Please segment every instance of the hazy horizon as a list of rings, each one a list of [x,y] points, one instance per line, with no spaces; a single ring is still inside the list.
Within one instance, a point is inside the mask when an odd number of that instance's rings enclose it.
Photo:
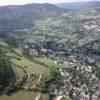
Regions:
[[[15,0],[17,1],[11,0],[2,0],[4,1],[0,1],[0,6],[11,5],[21,5],[31,3],[49,3],[53,4],[58,3],[62,3],[75,2],[79,2],[84,1],[82,2],[91,1],[100,1],[100,0],[54,0],[56,1],[52,0],[47,0],[49,1],[45,0],[33,0],[35,1],[31,0]]]

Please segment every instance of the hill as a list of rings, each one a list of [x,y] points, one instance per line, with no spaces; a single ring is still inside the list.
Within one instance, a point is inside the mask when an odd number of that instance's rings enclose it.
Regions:
[[[13,93],[18,90],[20,91],[9,97],[5,96],[0,96],[0,100],[8,98],[9,100],[11,96],[11,100],[15,98],[22,100],[29,98],[32,99],[37,98],[41,94],[43,100],[48,100],[48,93],[50,96],[55,93],[56,88],[59,96],[60,91],[64,93],[70,90],[70,85],[74,90],[74,86],[78,85],[78,87],[83,86],[83,83],[86,83],[88,89],[93,93],[95,86],[99,86],[100,74],[100,12],[99,1],[97,2],[87,2],[68,4],[68,10],[61,8],[55,6],[50,4],[29,4],[17,6],[13,5],[0,7],[0,90],[3,86],[7,91],[6,93],[4,90],[4,94],[9,92]],[[67,79],[67,76],[73,78],[72,80],[62,81]],[[94,84],[93,91],[89,88]],[[96,77],[97,75],[97,79],[94,79],[94,73]],[[93,76],[93,80],[91,80],[91,76]],[[68,70],[69,75],[66,74]],[[65,69],[65,67],[68,68],[69,69]],[[20,92],[21,88],[23,90]],[[68,82],[68,84],[65,83]],[[65,89],[62,88],[65,87]],[[66,8],[66,3],[65,6]]]
[[[34,25],[34,21],[38,19],[44,19],[48,17],[53,17],[55,18],[59,16],[64,12],[65,12],[65,11],[53,5],[49,4],[25,4],[27,5],[16,6],[10,5],[12,6],[4,6],[0,7],[0,31],[8,31],[6,32],[13,30],[21,29],[30,28]]]
[[[69,3],[64,3],[56,4],[57,7],[68,9],[75,10],[84,9],[91,8],[100,7],[100,1],[95,1],[91,2],[92,1],[88,2],[83,2]]]
[[[4,52],[4,51],[1,50],[1,47],[0,50],[0,96],[5,90],[5,93],[10,90],[6,88],[10,86],[10,85],[15,83],[16,82],[15,75],[15,74],[11,66],[11,64],[7,57],[6,56]]]

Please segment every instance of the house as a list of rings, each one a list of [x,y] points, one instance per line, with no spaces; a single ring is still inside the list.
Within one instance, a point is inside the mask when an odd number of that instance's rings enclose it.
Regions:
[[[34,56],[32,57],[37,56],[39,55],[36,49],[30,49],[29,55]]]
[[[87,59],[89,63],[92,63],[90,64],[95,63],[95,59],[91,58],[93,57],[88,57],[88,59]]]
[[[92,100],[98,100],[98,96],[94,95],[92,96]]]

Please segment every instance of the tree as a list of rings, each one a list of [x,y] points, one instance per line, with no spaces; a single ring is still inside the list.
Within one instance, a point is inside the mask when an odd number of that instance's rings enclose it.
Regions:
[[[5,54],[1,49],[0,51],[0,93],[6,89],[6,87],[8,87],[11,83],[15,82],[15,75],[11,66],[11,64],[9,60],[5,55]]]

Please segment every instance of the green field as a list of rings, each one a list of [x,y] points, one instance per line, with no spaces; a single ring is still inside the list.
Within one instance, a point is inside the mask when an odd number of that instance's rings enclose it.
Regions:
[[[41,62],[46,64],[46,66],[47,64],[49,68],[56,67],[59,65],[55,64],[54,60],[49,59],[51,58],[44,57],[42,58],[35,58]]]
[[[13,63],[24,68],[26,70],[27,70],[28,73],[32,73],[41,74],[45,74],[45,76],[49,76],[50,69],[43,66],[39,64],[33,62],[27,58],[22,55],[22,54],[22,50],[20,49],[15,49],[15,51],[16,53],[9,52],[7,54],[10,58],[11,56],[11,59],[12,63]],[[18,56],[19,55],[21,55],[21,56],[22,57]],[[18,55],[17,55],[15,54],[17,53]],[[19,59],[18,60],[18,58],[19,58]],[[49,64],[49,63],[48,62],[48,64]]]
[[[11,96],[5,96],[7,95],[0,96],[0,100],[35,100],[36,97],[39,93],[30,92],[26,91],[20,91],[16,93]],[[42,94],[42,99],[45,100],[49,100],[49,99],[48,95],[44,94],[46,95]]]
[[[49,79],[50,77],[50,72],[51,70],[49,69],[57,66],[54,62],[54,61],[49,58],[45,57],[41,58],[34,58],[37,60],[40,62],[41,62],[47,65],[48,67],[45,66],[40,64],[40,63],[32,61],[33,60],[28,58],[22,54],[22,50],[21,48],[13,49],[15,48],[9,49],[8,47],[6,54],[10,59],[10,60],[12,63],[12,67],[16,75],[16,84],[21,82],[23,80],[23,76],[24,78],[26,74],[24,71],[24,69],[27,73],[28,74],[33,74],[37,76],[38,74],[38,77],[41,73],[42,77],[42,78],[40,82],[40,84],[43,80],[44,79]],[[15,93],[10,96],[8,96],[4,95],[0,97],[0,100],[35,100],[36,96],[38,96],[39,93],[40,95],[40,93],[21,90],[20,91]],[[49,100],[49,98],[47,94],[46,95],[42,94],[41,96],[43,100]]]
[[[42,40],[46,38],[42,35],[40,35],[28,34],[27,37],[26,41],[27,40]]]
[[[44,74],[48,76],[50,71],[49,69],[45,67],[38,64],[34,63],[28,59],[24,57],[21,57],[21,60],[13,59],[11,60],[13,63],[23,67],[23,68],[27,68],[25,69],[30,73],[32,73],[41,74],[39,73]]]

